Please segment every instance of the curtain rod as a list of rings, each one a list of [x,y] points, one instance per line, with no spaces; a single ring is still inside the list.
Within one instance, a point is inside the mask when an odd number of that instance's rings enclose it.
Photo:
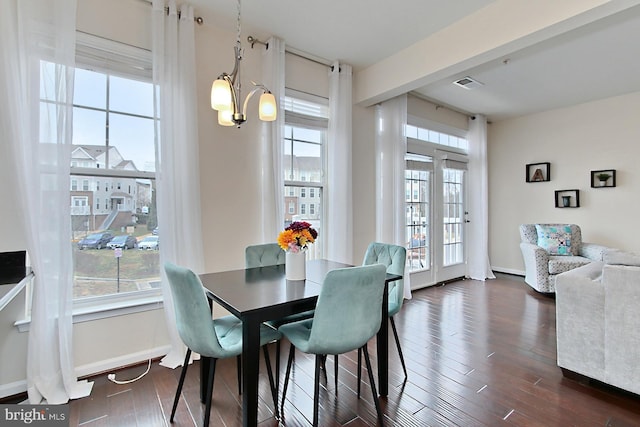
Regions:
[[[195,22],[200,25],[201,25],[204,23],[204,19],[200,16],[195,16],[194,18],[194,22]],[[152,5],[152,0],[139,0],[151,5]],[[164,7],[165,11],[167,14],[168,16],[169,11],[169,7]],[[181,14],[180,10],[178,10],[178,18],[180,18]]]
[[[287,53],[327,67],[333,70],[334,66],[330,64],[325,59],[325,61],[313,58],[311,55],[303,53],[299,51],[290,49],[285,47],[285,52]],[[251,46],[251,48],[254,48],[254,44],[258,43],[264,46],[268,49],[268,42],[263,42],[250,35],[247,37],[247,41]]]

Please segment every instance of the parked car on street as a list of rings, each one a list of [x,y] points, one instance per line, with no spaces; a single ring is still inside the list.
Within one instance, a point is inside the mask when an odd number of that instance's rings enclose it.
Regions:
[[[101,249],[107,246],[113,237],[111,233],[107,232],[98,233],[92,234],[82,239],[78,243],[78,249]]]
[[[159,248],[159,238],[160,237],[151,235],[146,237],[138,243],[138,249],[143,250],[143,249],[148,250],[158,250]]]
[[[119,248],[128,249],[134,249],[137,245],[137,240],[134,236],[128,235],[120,235],[115,237],[106,245],[111,249]]]
[[[160,228],[156,227],[152,230],[152,234],[154,235],[158,235],[159,233],[159,229]]]

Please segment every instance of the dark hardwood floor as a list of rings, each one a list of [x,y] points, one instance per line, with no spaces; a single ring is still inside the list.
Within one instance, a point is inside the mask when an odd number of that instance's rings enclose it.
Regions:
[[[388,426],[597,426],[620,427],[640,426],[640,397],[600,384],[588,384],[565,378],[556,364],[555,302],[553,298],[535,293],[517,277],[502,275],[497,279],[485,282],[466,280],[416,291],[396,317],[396,321],[410,377],[405,382],[393,339],[390,335],[390,378],[389,397],[380,400]],[[155,361],[150,373],[139,381],[126,385],[117,385],[107,381],[106,374],[92,378],[95,383],[91,397],[70,402],[70,426],[167,426],[172,402],[180,371],[163,368]],[[328,358],[321,391],[320,426],[376,426],[375,410],[368,385],[363,387],[361,400],[356,399],[356,356],[354,352],[340,357],[338,390],[334,388],[333,358]],[[264,364],[261,369],[259,401],[259,421],[261,426],[309,426],[312,415],[313,358],[297,352],[282,419],[273,418],[273,406]],[[241,398],[238,394],[235,359],[219,360],[215,381],[211,420],[211,427],[241,425]],[[199,401],[199,367],[197,362],[189,368],[174,426],[201,426],[203,406]],[[146,364],[117,372],[118,379],[134,378],[146,369]],[[282,383],[289,343],[283,342],[281,359]],[[375,343],[370,342],[370,353],[375,358]]]

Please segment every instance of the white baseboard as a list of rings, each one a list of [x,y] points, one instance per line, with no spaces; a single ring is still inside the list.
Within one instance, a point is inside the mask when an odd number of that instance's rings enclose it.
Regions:
[[[166,355],[170,350],[171,346],[167,345],[147,350],[125,355],[88,364],[76,367],[75,372],[78,377],[85,377],[117,369],[122,367],[144,362],[151,358],[156,358]],[[5,384],[0,384],[0,398],[11,396],[26,392],[27,388],[27,379]]]
[[[0,398],[4,398],[26,392],[27,390],[27,384],[26,379],[6,384],[0,384]]]
[[[78,377],[84,377],[104,372],[147,361],[150,358],[155,358],[166,355],[171,349],[170,345],[158,347],[105,360],[104,360],[76,367],[75,372]]]

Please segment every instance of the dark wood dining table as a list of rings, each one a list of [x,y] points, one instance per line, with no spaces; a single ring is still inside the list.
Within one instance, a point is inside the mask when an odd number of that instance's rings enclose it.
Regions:
[[[243,321],[242,382],[242,398],[243,426],[257,426],[260,340],[260,324],[266,321],[278,319],[284,316],[309,310],[314,308],[326,274],[331,270],[339,268],[353,267],[352,265],[321,259],[306,261],[306,280],[296,281],[286,281],[284,265],[252,268],[203,274],[199,276],[209,298]],[[388,311],[387,283],[403,278],[398,275],[387,274],[382,307],[382,323],[376,339],[377,343],[378,379],[379,394],[385,397],[388,393]],[[205,378],[209,365],[205,360],[201,365],[201,378]],[[204,402],[205,388],[201,380],[201,398]]]

